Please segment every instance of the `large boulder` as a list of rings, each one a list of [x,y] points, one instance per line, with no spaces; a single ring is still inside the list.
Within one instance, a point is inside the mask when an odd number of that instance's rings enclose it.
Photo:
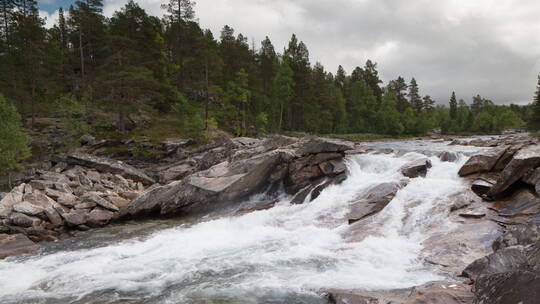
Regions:
[[[1,200],[0,201],[0,218],[6,218],[11,213],[13,205],[22,202],[24,194],[25,183],[20,185],[14,188]]]
[[[478,279],[474,287],[475,299],[475,303],[480,304],[537,304],[540,298],[540,273],[527,270],[514,270],[512,271],[481,276]]]
[[[491,204],[490,209],[497,211],[500,216],[509,218],[513,218],[521,216],[532,216],[540,213],[540,198],[538,198],[534,192],[529,189],[522,188],[509,197],[495,202]]]
[[[143,172],[123,162],[110,159],[106,158],[99,157],[87,154],[78,153],[74,153],[67,156],[65,161],[69,164],[74,165],[78,165],[86,167],[95,169],[101,172],[105,172],[115,174],[119,174],[126,178],[136,181],[141,182],[146,185],[150,185],[155,183],[155,181]]]
[[[334,139],[320,138],[315,138],[310,140],[301,146],[297,151],[298,155],[316,154],[326,152],[344,152],[348,150],[354,150],[354,146],[352,143]]]
[[[476,194],[481,197],[482,197],[488,193],[491,189],[495,183],[495,181],[485,178],[479,178],[474,181],[471,185],[471,190]]]
[[[497,182],[487,194],[490,197],[495,198],[499,197],[511,186],[516,182],[524,177],[531,169],[540,166],[540,145],[532,145],[523,148],[516,153],[502,172]]]
[[[529,245],[534,243],[540,241],[540,224],[536,224],[532,223],[534,224],[512,226],[494,241],[493,246],[493,250],[496,251],[508,247],[520,245]]]
[[[508,149],[507,147],[499,147],[501,148],[496,148],[473,155],[461,168],[458,173],[461,177],[473,174],[478,173],[488,172],[492,170],[500,159]]]
[[[180,182],[175,182],[152,190],[145,193],[126,206],[123,212],[132,216],[159,210],[163,214],[180,213],[184,214],[205,212],[216,207],[221,203],[237,201],[259,191],[265,186],[272,173],[279,164],[289,161],[295,155],[289,150],[275,150],[245,160],[232,163],[225,161],[207,170],[190,175]]]
[[[0,234],[0,259],[2,259],[10,256],[14,256],[18,255],[31,253],[37,251],[41,247],[28,239],[24,234],[13,234],[15,235]]]
[[[369,216],[379,212],[385,208],[395,196],[400,187],[399,183],[393,182],[388,182],[377,185],[371,188],[351,202],[350,211],[347,216],[350,224]]]
[[[480,275],[488,275],[522,269],[527,269],[529,261],[527,255],[528,254],[527,249],[523,246],[515,246],[513,247],[507,247],[475,261],[464,269],[462,275],[469,278],[474,281],[476,281]]]
[[[415,178],[421,176],[421,177],[425,177],[427,173],[428,169],[432,167],[432,165],[431,161],[427,158],[422,158],[410,162],[401,167],[400,172],[405,176],[411,178]]]

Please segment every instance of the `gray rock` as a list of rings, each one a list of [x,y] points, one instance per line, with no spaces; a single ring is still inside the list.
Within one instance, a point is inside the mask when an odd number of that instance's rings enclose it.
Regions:
[[[516,153],[502,172],[500,177],[497,182],[487,194],[490,197],[495,198],[500,197],[503,193],[505,191],[516,182],[524,177],[527,172],[532,168],[537,168],[540,164],[540,145],[532,145],[523,148]]]
[[[164,183],[168,183],[177,180],[179,180],[196,171],[196,163],[192,160],[186,160],[179,163],[160,170],[159,175],[160,182]]]
[[[119,174],[126,178],[136,181],[139,181],[146,185],[150,185],[156,182],[151,178],[141,171],[131,166],[120,161],[117,161],[105,158],[98,157],[86,154],[76,153],[74,154],[70,154],[67,158],[67,163],[74,165],[79,165],[95,169],[101,172],[106,172],[114,174]]]
[[[301,146],[297,151],[298,155],[316,154],[326,152],[344,152],[348,150],[354,150],[354,146],[352,143],[339,140],[322,138],[315,138],[310,140]]]
[[[339,292],[338,291],[328,292],[327,296],[330,303],[337,304],[380,304],[378,299],[362,295],[352,292],[347,292],[343,291]]]
[[[119,211],[119,208],[105,199],[95,194],[91,194],[91,195],[84,197],[84,201],[87,202],[94,203],[104,208],[114,211]]]
[[[104,209],[98,208],[94,208],[88,215],[87,219],[87,223],[88,225],[93,227],[97,227],[105,225],[110,222],[110,220],[114,218],[115,214],[112,212]]]
[[[64,171],[68,166],[68,164],[64,162],[59,162],[57,163],[49,170],[56,173],[60,173]]]
[[[61,192],[68,193],[73,193],[73,191],[69,185],[65,183],[55,183],[54,186],[55,189]]]
[[[64,219],[67,224],[71,226],[77,226],[82,225],[86,223],[88,214],[88,210],[84,209],[81,209],[77,210],[73,210],[67,213],[62,213],[61,215]]]
[[[502,147],[500,148],[495,148],[472,156],[462,167],[459,171],[458,174],[463,177],[471,174],[487,172],[491,171],[495,166],[497,162],[503,155],[507,151],[508,147]]]
[[[406,164],[400,169],[400,172],[405,176],[411,178],[415,178],[420,176],[425,177],[427,173],[428,169],[432,167],[431,161],[430,160],[426,158],[421,158],[423,159],[416,160]]]
[[[23,202],[15,204],[12,209],[16,212],[17,212],[32,216],[36,216],[43,213],[44,212],[44,208],[40,206],[35,205],[25,201],[23,201]]]
[[[374,186],[358,197],[351,203],[351,210],[347,216],[349,220],[349,225],[364,218],[379,212],[383,210],[395,196],[400,187],[398,183],[391,182],[389,183],[385,183]]]
[[[483,178],[481,178],[474,181],[471,186],[471,190],[476,194],[481,197],[482,197],[488,193],[493,186],[495,182],[491,180]]]
[[[85,135],[81,136],[80,140],[79,140],[82,146],[91,146],[96,144],[97,143],[96,138],[90,135]]]
[[[22,201],[23,199],[25,184],[22,184],[12,189],[5,197],[0,200],[0,218],[5,218],[11,213],[13,205],[14,205]]]
[[[60,215],[57,211],[53,206],[51,206],[44,209],[45,214],[53,226],[57,227],[62,225],[63,223],[62,217]]]
[[[530,265],[529,266],[528,252],[526,247],[522,246],[514,246],[501,249],[489,255],[475,261],[464,269],[462,275],[469,278],[474,281],[476,281],[480,275],[488,275],[507,272],[515,270],[528,269]]]
[[[75,205],[75,209],[90,209],[95,207],[98,205],[94,202],[82,202]]]
[[[439,156],[439,159],[444,162],[455,162],[458,158],[457,154],[455,152],[451,152],[445,151],[446,152],[442,152]]]
[[[540,199],[531,190],[523,188],[525,189],[520,189],[510,197],[503,200],[499,200],[493,203],[489,208],[497,211],[499,215],[504,217],[531,216],[540,213]]]
[[[493,250],[497,251],[501,249],[513,246],[521,245],[526,246],[540,241],[540,224],[530,224],[526,225],[518,225],[510,227],[500,236],[494,241],[493,246]]]
[[[0,259],[2,259],[11,256],[15,256],[25,254],[32,253],[40,249],[40,246],[34,243],[30,240],[25,235],[21,234],[16,234],[10,235],[4,234],[0,234]]]

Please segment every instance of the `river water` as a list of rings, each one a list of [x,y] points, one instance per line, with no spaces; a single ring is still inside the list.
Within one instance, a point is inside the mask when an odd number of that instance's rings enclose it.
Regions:
[[[85,233],[73,239],[48,245],[38,254],[0,260],[0,303],[326,303],[318,291],[330,288],[380,290],[410,287],[446,277],[441,270],[423,261],[421,242],[436,232],[452,229],[452,224],[447,222],[449,197],[465,189],[466,183],[457,176],[457,172],[469,155],[480,148],[448,146],[446,142],[405,141],[369,144],[374,146],[395,149],[396,153],[355,155],[348,158],[348,179],[341,184],[329,187],[314,201],[301,205],[289,205],[290,197],[284,195],[274,208],[237,216],[216,216],[195,220],[157,220],[119,224]],[[354,198],[371,187],[383,182],[404,181],[398,169],[407,162],[424,155],[429,155],[433,165],[425,178],[411,179],[384,210],[373,217],[365,227],[352,229],[347,223],[346,215]],[[433,153],[450,150],[458,155],[457,162],[441,162]],[[250,199],[254,201],[262,199],[262,194]]]

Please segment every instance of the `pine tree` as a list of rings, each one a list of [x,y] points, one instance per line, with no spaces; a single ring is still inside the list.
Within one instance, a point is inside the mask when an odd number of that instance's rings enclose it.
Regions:
[[[450,119],[452,120],[456,120],[457,118],[457,101],[456,97],[455,92],[452,92],[452,96],[451,96],[449,105],[450,107]]]
[[[427,112],[430,112],[434,110],[434,106],[435,102],[432,98],[431,96],[427,95],[423,97],[423,110]]]
[[[271,123],[278,123],[272,128],[276,131],[279,132],[283,131],[283,122],[290,105],[290,103],[293,97],[294,91],[293,72],[287,60],[282,58],[278,68],[278,70],[272,82],[272,100]]]
[[[410,105],[406,97],[408,86],[405,81],[406,80],[402,77],[400,75],[397,79],[393,80],[390,81],[387,87],[387,91],[393,92],[396,96],[397,98],[397,108],[399,112],[404,112]]]
[[[17,169],[20,168],[19,162],[30,155],[27,138],[21,127],[21,117],[17,112],[15,107],[12,105],[0,93],[0,176],[4,176]]]
[[[296,35],[293,34],[284,55],[290,64],[294,74],[293,78],[295,83],[294,90],[294,96],[291,102],[290,110],[288,113],[288,127],[293,130],[305,130],[305,126],[306,122],[304,117],[305,107],[309,103],[311,91],[311,72],[308,49],[305,44],[297,39]]]
[[[418,112],[422,110],[423,106],[423,103],[421,98],[419,94],[419,90],[418,85],[414,77],[413,77],[410,82],[408,95],[409,101],[413,109]]]
[[[473,97],[473,101],[471,107],[472,110],[477,114],[481,112],[484,106],[484,99],[479,95],[477,95]]]
[[[529,118],[528,123],[528,128],[533,131],[537,131],[540,130],[540,74],[538,77],[538,81],[537,88],[535,94],[533,98],[532,108],[532,112]]]
[[[338,67],[338,69],[335,78],[335,83],[338,88],[342,90],[342,93],[345,89],[346,81],[347,78],[346,73],[344,69],[340,64]]]
[[[13,23],[13,16],[14,12],[15,4],[14,0],[0,0],[0,52],[9,49],[11,41],[10,40],[12,21]]]
[[[362,78],[371,89],[376,98],[380,102],[382,98],[383,91],[380,86],[383,81],[379,79],[377,68],[377,64],[368,59],[363,69],[363,74]]]

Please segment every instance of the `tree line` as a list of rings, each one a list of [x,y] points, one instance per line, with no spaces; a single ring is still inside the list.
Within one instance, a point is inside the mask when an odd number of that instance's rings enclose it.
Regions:
[[[59,108],[68,115],[85,118],[88,112],[97,109],[114,114],[117,132],[128,132],[131,117],[142,112],[176,116],[180,128],[186,132],[201,132],[210,128],[218,128],[236,135],[249,135],[265,132],[277,133],[293,131],[323,134],[336,133],[371,133],[397,136],[425,134],[435,129],[447,134],[492,133],[511,128],[521,128],[535,112],[530,108],[515,105],[500,106],[480,96],[475,96],[470,106],[452,92],[448,107],[437,103],[431,96],[422,96],[417,82],[414,77],[408,81],[401,76],[384,85],[377,70],[377,64],[368,59],[362,67],[357,67],[348,75],[340,65],[335,73],[328,72],[319,62],[311,64],[307,45],[293,34],[283,53],[277,52],[268,36],[258,46],[249,43],[247,37],[226,25],[216,39],[211,31],[202,29],[196,19],[193,0],[171,0],[162,7],[167,11],[162,18],[151,16],[132,0],[109,18],[103,16],[103,0],[78,0],[65,11],[60,7],[58,21],[51,29],[44,28],[44,20],[39,17],[36,0],[0,0],[0,91],[27,120],[27,127],[32,128],[37,115]]]

